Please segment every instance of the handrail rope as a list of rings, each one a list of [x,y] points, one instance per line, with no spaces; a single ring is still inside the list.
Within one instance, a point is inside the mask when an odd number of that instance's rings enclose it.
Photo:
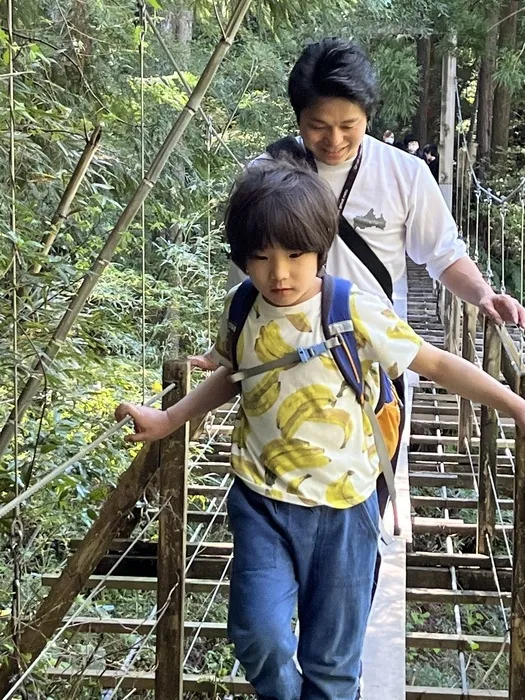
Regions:
[[[93,589],[89,596],[84,600],[73,614],[46,644],[42,650],[11,687],[7,694],[1,700],[9,700],[18,688],[45,656],[49,650],[73,623],[85,608],[98,594],[104,586],[106,581],[112,574],[131,550],[144,533],[158,518],[169,502],[165,502],[154,515],[139,532],[137,536],[131,541],[129,545],[118,558],[108,571]]]
[[[88,445],[80,450],[65,462],[52,470],[22,493],[0,508],[0,519],[4,516],[36,493],[71,466],[82,459],[90,452],[97,447],[133,419],[129,415],[108,429]],[[144,405],[149,407],[156,402],[176,386],[171,384],[148,400]]]

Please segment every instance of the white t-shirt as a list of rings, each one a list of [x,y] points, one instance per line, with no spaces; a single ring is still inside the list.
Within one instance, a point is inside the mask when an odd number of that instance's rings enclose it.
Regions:
[[[302,363],[268,371],[242,380],[241,401],[232,436],[231,464],[234,471],[252,489],[264,496],[300,505],[325,505],[335,508],[348,508],[366,500],[374,489],[380,466],[371,426],[353,391],[344,380],[331,354],[327,353]],[[379,398],[378,362],[392,379],[402,374],[415,357],[422,342],[415,332],[378,298],[351,286],[350,311],[367,394],[373,406]],[[321,293],[293,307],[274,307],[258,295],[237,341],[236,354],[240,370],[254,367],[285,356],[301,346],[310,347],[324,340],[321,319]],[[213,355],[222,366],[232,367],[228,337],[228,313],[236,287],[227,296]]]
[[[363,141],[363,156],[360,168],[344,210],[344,215],[383,263],[391,274],[394,293],[394,309],[403,318],[407,317],[406,299],[407,295],[406,254],[417,264],[425,264],[429,275],[437,280],[447,268],[459,259],[467,255],[465,245],[458,237],[456,225],[437,184],[424,161],[365,134]],[[330,274],[350,280],[360,288],[377,295],[388,302],[383,290],[373,276],[337,235],[328,256],[327,270]],[[338,198],[353,161],[347,161],[334,167],[316,161],[318,171]],[[228,288],[240,282],[245,276],[233,265],[228,278]]]

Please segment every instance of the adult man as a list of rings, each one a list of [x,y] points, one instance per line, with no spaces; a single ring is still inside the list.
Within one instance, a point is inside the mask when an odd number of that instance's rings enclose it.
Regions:
[[[495,293],[483,278],[475,263],[468,257],[464,244],[458,237],[455,222],[425,162],[366,135],[368,121],[378,101],[378,84],[375,72],[367,56],[357,44],[336,38],[326,38],[305,48],[291,72],[288,87],[289,98],[297,118],[300,135],[296,140],[299,147],[311,154],[312,164],[331,187],[337,199],[347,195],[342,207],[342,215],[368,247],[372,256],[377,256],[390,275],[395,309],[400,316],[406,317],[407,280],[406,275],[406,254],[418,264],[424,264],[432,278],[438,279],[457,296],[479,307],[480,311],[498,323],[511,321],[525,327],[525,309],[510,295]],[[370,268],[369,260],[360,260],[339,235],[328,254],[327,269],[331,274],[349,279],[363,289],[384,298],[389,296]],[[210,355],[193,357],[192,364],[207,369],[214,368]],[[232,265],[228,280],[228,289],[242,279],[242,273]],[[357,156],[360,161],[352,186],[348,192],[344,191]]]

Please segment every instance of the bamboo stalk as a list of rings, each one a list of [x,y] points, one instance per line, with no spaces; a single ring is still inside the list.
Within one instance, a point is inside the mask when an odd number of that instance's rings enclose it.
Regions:
[[[31,376],[17,400],[18,416],[22,417],[39,389],[45,369],[51,366],[74,323],[100,277],[110,262],[123,234],[131,223],[160,176],[169,158],[201,104],[202,100],[233,40],[251,3],[251,0],[239,0],[233,11],[224,35],[218,43],[196,86],[139,186],[119,218],[102,249],[58,325],[48,345],[32,368]],[[4,454],[14,434],[14,425],[15,407],[11,412],[0,434],[0,457]]]
[[[57,235],[66,219],[69,214],[72,203],[77,193],[81,183],[91,163],[100,144],[102,130],[100,126],[97,126],[86,143],[84,150],[74,170],[50,223],[50,229],[42,245],[42,255],[47,255]],[[37,263],[29,270],[33,274],[38,274],[42,268],[41,264]]]

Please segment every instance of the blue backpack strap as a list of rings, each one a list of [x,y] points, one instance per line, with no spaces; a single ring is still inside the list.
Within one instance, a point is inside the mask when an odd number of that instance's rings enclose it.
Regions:
[[[350,315],[350,294],[352,285],[350,281],[339,278],[335,278],[325,272],[322,279],[322,319],[323,331],[327,339],[341,335],[345,342],[331,349],[332,354],[337,365],[345,380],[356,394],[358,401],[362,403],[364,399],[364,391],[363,378],[356,340]]]
[[[233,297],[230,307],[228,317],[228,336],[227,343],[228,349],[232,362],[234,373],[238,370],[237,354],[236,352],[238,340],[248,316],[258,294],[257,290],[249,278],[246,278],[240,285]]]

